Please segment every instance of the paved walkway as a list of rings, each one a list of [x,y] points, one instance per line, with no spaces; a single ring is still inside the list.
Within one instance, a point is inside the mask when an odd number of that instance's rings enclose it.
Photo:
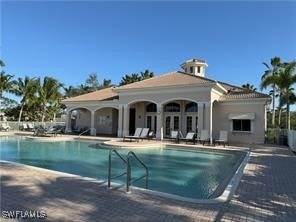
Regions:
[[[44,210],[48,216],[47,221],[154,221],[169,222],[182,221],[296,221],[296,156],[286,148],[272,147],[258,147],[252,149],[251,158],[244,171],[244,175],[234,196],[230,202],[212,205],[200,204],[192,204],[153,196],[137,192],[126,194],[120,191],[108,191],[105,186],[92,182],[73,177],[67,177],[57,174],[21,166],[17,166],[6,163],[0,163],[1,171],[1,210]],[[10,221],[2,218],[1,221]]]

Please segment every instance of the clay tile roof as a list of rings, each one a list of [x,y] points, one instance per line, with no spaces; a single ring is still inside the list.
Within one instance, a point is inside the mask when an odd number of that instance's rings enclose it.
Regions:
[[[178,71],[174,72],[173,72],[159,76],[158,76],[141,81],[122,86],[117,88],[118,89],[131,89],[150,88],[168,86],[186,85],[199,84],[210,83],[214,83],[215,81],[206,78],[195,76],[185,73]]]
[[[221,99],[224,100],[242,99],[249,99],[260,98],[264,98],[269,99],[270,97],[270,96],[265,94],[253,91],[254,92],[246,91],[241,91],[239,92],[230,92],[224,95],[223,95]]]
[[[115,87],[111,87],[109,88],[103,89],[89,93],[88,93],[74,97],[73,97],[63,100],[63,102],[72,102],[89,101],[102,101],[109,100],[118,99],[118,95],[114,90]]]

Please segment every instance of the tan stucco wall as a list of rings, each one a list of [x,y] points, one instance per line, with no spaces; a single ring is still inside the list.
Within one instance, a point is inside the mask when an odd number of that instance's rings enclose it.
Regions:
[[[88,127],[89,129],[91,122],[91,114],[89,110],[83,109],[79,109],[79,112],[80,114],[76,120],[76,127],[81,128]]]
[[[118,111],[112,108],[104,108],[97,110],[95,113],[95,123],[96,133],[99,134],[115,134],[117,133],[118,117]]]
[[[126,94],[120,95],[119,99],[119,103],[122,104],[129,104],[134,102],[135,101],[152,101],[156,103],[161,104],[168,103],[168,102],[180,99],[187,99],[193,101],[202,101],[200,102],[210,101],[211,94],[210,91],[205,89],[204,91],[196,90],[193,89],[191,92],[186,92],[184,87],[184,91],[183,93],[181,88],[179,91],[162,91],[154,90],[152,94],[150,89],[149,93],[145,92],[140,92],[130,95],[131,94],[127,95]]]
[[[264,143],[265,123],[264,117],[265,115],[264,104],[247,104],[239,103],[227,104],[219,103],[215,102],[213,106],[213,134],[214,138],[217,138],[220,130],[227,130],[229,133],[229,141],[235,143]],[[227,118],[230,113],[255,113],[255,118],[252,122],[252,133],[244,132],[231,132],[231,127],[232,121]]]

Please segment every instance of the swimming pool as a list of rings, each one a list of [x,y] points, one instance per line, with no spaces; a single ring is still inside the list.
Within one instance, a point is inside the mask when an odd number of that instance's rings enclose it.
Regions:
[[[202,151],[198,150],[194,151],[178,150],[168,147],[166,148],[132,149],[118,149],[119,154],[126,155],[130,150],[134,151],[137,155],[149,168],[149,185],[148,189],[155,191],[181,196],[186,198],[201,199],[209,199],[214,198],[221,194],[233,174],[244,157],[246,153],[238,151]],[[0,159],[39,167],[78,175],[93,178],[100,180],[107,180],[108,168],[108,158],[109,150],[105,149],[97,149],[101,147],[91,146],[96,142],[76,141],[52,142],[31,141],[23,137],[0,137]],[[113,174],[119,174],[127,167],[113,155],[112,170]],[[132,162],[133,167],[132,176],[135,177],[143,174],[144,170],[136,161]],[[134,183],[133,186],[145,188],[145,180],[141,180]],[[126,177],[121,177],[113,182],[124,184],[126,181]]]

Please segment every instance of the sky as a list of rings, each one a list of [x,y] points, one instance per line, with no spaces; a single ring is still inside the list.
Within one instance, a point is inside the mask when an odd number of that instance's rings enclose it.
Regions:
[[[1,1],[1,58],[6,64],[5,71],[18,77],[31,76],[53,76],[66,85],[81,85],[90,73],[97,73],[101,82],[104,78],[109,79],[117,85],[124,74],[137,73],[148,69],[158,75],[177,70],[181,70],[180,64],[189,58],[198,58],[206,60],[209,66],[206,71],[206,77],[234,84],[239,86],[246,83],[250,83],[259,88],[261,76],[265,69],[262,62],[270,62],[271,57],[278,56],[285,61],[296,59],[296,2],[272,1],[250,1],[246,2],[222,1],[192,1],[188,2],[180,1],[149,2],[125,1],[116,2],[88,1]]]

